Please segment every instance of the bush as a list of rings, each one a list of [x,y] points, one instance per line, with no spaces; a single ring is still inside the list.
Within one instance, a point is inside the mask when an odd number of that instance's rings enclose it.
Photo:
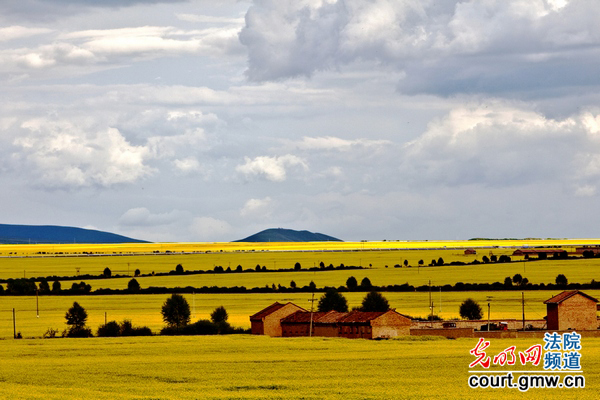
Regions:
[[[140,269],[136,269],[134,273],[135,278],[136,277],[138,277],[142,274],[141,273]]]
[[[134,278],[132,278],[128,283],[128,290],[131,292],[136,292],[140,290],[140,285],[136,279]]]
[[[56,338],[57,335],[59,331],[57,330],[59,329],[50,328],[49,327],[45,333],[44,332],[43,338]]]
[[[110,269],[111,268],[106,267],[103,272],[103,275],[108,278],[109,277],[111,277],[112,273]]]
[[[299,271],[297,270],[301,270],[301,264],[298,262],[296,262],[294,266],[294,270]]]
[[[472,320],[478,320],[482,318],[482,310],[478,303],[472,299],[468,298],[460,305],[459,309],[459,313],[462,318]]]
[[[120,328],[119,324],[115,321],[112,321],[100,326],[97,331],[97,336],[100,337],[116,337],[120,336]]]
[[[178,264],[175,269],[175,272],[178,274],[182,274],[184,273],[184,269],[182,265],[180,264]]]
[[[58,281],[54,281],[52,285],[52,292],[56,293],[61,291],[61,283]]]
[[[72,326],[66,333],[66,337],[73,338],[82,338],[93,337],[93,335],[91,329],[84,327],[78,327]]]
[[[390,309],[389,304],[386,298],[378,292],[372,291],[365,296],[362,302],[361,310],[369,312],[386,311]]]

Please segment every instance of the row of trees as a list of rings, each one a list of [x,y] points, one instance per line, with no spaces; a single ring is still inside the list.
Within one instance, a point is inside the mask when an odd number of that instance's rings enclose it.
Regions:
[[[329,288],[320,298],[318,304],[318,312],[324,312],[333,311],[344,312],[348,312],[348,305],[347,300],[344,295],[333,288]],[[390,309],[388,300],[378,292],[373,291],[366,294],[362,301],[361,306],[353,309],[356,310],[371,312],[382,311],[386,311]]]
[[[228,313],[223,306],[218,307],[211,313],[210,320],[200,320],[190,325],[191,314],[189,304],[181,294],[174,294],[166,300],[161,309],[162,317],[167,326],[159,333],[165,335],[188,334],[220,334],[247,333],[246,329],[234,328],[228,323]],[[78,302],[74,302],[72,307],[66,312],[65,317],[68,328],[62,333],[62,337],[89,337],[93,336],[92,330],[87,325],[88,313]],[[136,327],[132,325],[131,321],[126,319],[120,323],[113,321],[107,322],[98,328],[96,335],[102,337],[131,336],[147,336],[152,335],[152,331],[147,327]],[[59,330],[49,329],[43,337],[56,337]]]

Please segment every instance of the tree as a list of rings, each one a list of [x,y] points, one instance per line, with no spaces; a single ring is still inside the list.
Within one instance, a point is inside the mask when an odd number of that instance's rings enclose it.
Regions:
[[[488,257],[484,255],[482,258],[482,261],[485,263],[489,263],[490,261]]]
[[[526,286],[529,282],[528,278],[524,277],[526,278],[523,278],[521,282],[521,286]]]
[[[182,274],[184,273],[184,269],[182,265],[180,264],[178,264],[175,269],[175,272],[178,274]]]
[[[325,268],[325,264],[322,260],[319,264],[319,266],[322,270],[323,269]]]
[[[54,281],[52,285],[52,292],[56,293],[61,291],[61,285],[60,281]]]
[[[358,287],[358,283],[355,277],[354,276],[350,276],[347,280],[346,283],[346,287],[350,290],[354,290]]]
[[[495,262],[493,263],[497,262],[497,256],[493,254],[490,257],[491,262]]]
[[[336,290],[330,287],[326,292],[319,300],[318,305],[318,312],[326,312],[334,310],[340,312],[348,312],[348,306],[346,298],[340,293]]]
[[[373,312],[380,311],[386,311],[390,309],[389,304],[386,298],[378,292],[372,291],[367,294],[363,299],[362,304],[361,311]]]
[[[296,262],[294,266],[294,270],[299,271],[297,270],[301,270],[301,264],[298,262]]]
[[[512,279],[510,277],[506,277],[504,281],[504,286],[507,288],[512,287]]]
[[[134,273],[134,276],[137,277],[141,275],[141,273],[140,269],[136,269]]]
[[[190,309],[189,304],[185,298],[182,295],[173,293],[171,297],[166,300],[162,307],[163,320],[169,327],[179,329],[189,323],[190,319]]]
[[[442,266],[444,265],[444,261],[442,257],[439,257],[437,262],[437,266]]]
[[[140,285],[136,279],[134,278],[132,278],[128,283],[128,290],[131,292],[136,292],[140,290]]]
[[[228,314],[226,310],[223,306],[218,306],[211,314],[211,321],[216,324],[219,323],[226,322],[228,318]]]
[[[108,277],[107,278],[111,277],[112,273],[110,269],[111,268],[106,267],[103,272],[104,277]]]
[[[555,281],[557,285],[561,286],[565,286],[568,284],[568,280],[564,274],[560,274],[556,277]]]
[[[482,310],[478,303],[472,299],[468,298],[460,305],[459,309],[459,313],[462,318],[472,320],[478,320],[482,318]]]
[[[42,293],[49,293],[50,291],[50,287],[48,281],[44,278],[43,277],[40,281],[39,285],[39,292]]]
[[[419,267],[420,266],[423,266],[424,262],[421,258],[418,262]]]
[[[87,320],[88,315],[84,308],[77,302],[74,302],[72,307],[69,309],[65,315],[66,323],[71,326],[71,329],[80,329],[84,328]]]
[[[261,267],[258,263],[255,268],[256,271],[259,272],[261,271]]]
[[[517,273],[517,274],[514,275],[512,279],[513,283],[520,285],[522,281],[523,280],[522,275]]]
[[[407,259],[405,259],[403,263],[405,267],[408,267],[409,263]]]
[[[236,272],[243,272],[243,267],[240,265],[239,264],[236,268]]]
[[[363,288],[371,288],[372,286],[371,282],[368,277],[366,277],[362,279],[360,286]]]
[[[316,288],[316,283],[315,285],[314,281],[311,280],[309,284],[309,286],[310,290],[314,291]]]
[[[290,283],[290,287],[294,289],[295,289],[297,285],[296,285],[295,281],[292,280]]]

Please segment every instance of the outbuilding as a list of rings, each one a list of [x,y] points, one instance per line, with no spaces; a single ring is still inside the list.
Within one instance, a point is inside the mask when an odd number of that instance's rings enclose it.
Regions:
[[[598,326],[597,315],[597,306],[598,300],[578,290],[565,291],[543,302],[547,305],[547,329],[563,331],[566,330],[597,330]]]
[[[284,304],[276,302],[271,305],[251,316],[250,317],[252,334],[259,335],[265,335],[277,337],[278,336],[282,336],[282,329],[280,321],[284,318],[298,311],[302,311],[307,312],[304,309],[290,302]]]

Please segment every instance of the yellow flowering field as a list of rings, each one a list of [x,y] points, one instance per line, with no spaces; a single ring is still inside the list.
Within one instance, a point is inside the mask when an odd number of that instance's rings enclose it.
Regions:
[[[163,337],[13,340],[3,341],[0,356],[0,379],[2,383],[2,397],[6,399],[29,398],[60,399],[68,398],[95,399],[133,398],[160,399],[318,399],[326,398],[339,399],[510,399],[533,398],[556,399],[596,399],[600,385],[600,338],[582,338],[581,363],[586,382],[585,389],[530,389],[525,394],[516,389],[470,389],[467,384],[469,364],[475,358],[468,353],[476,344],[476,339],[449,340],[429,337],[409,337],[398,340],[376,341],[329,338],[275,338],[239,335],[219,337]],[[521,351],[542,340],[536,339],[493,340],[489,350],[491,355],[513,344]]]

